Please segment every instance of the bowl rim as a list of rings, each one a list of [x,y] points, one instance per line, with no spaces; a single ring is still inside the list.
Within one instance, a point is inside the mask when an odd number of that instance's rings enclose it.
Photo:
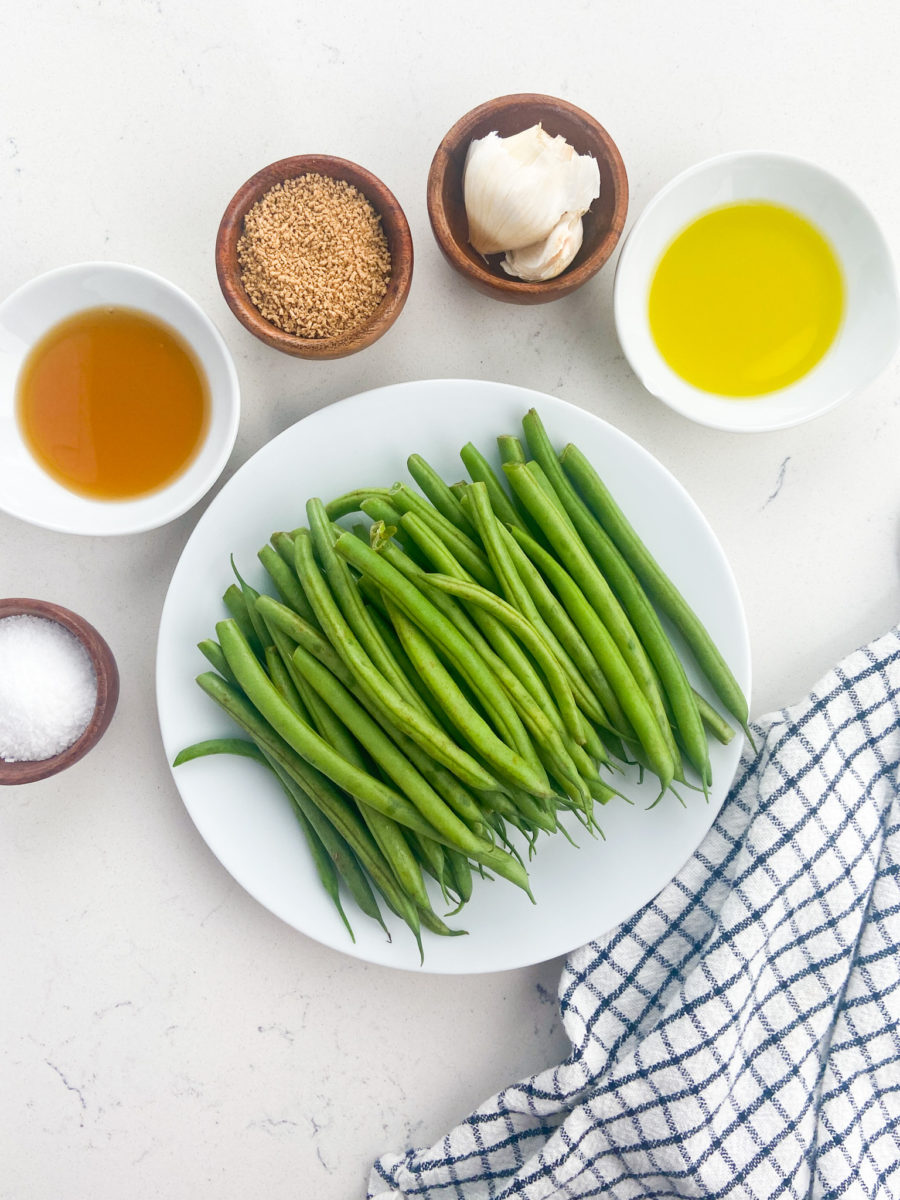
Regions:
[[[48,778],[73,765],[88,753],[101,739],[112,719],[118,703],[120,680],[116,660],[106,640],[86,618],[59,604],[34,598],[0,598],[0,619],[20,615],[40,617],[55,622],[73,634],[88,653],[96,676],[97,696],[91,717],[84,730],[74,742],[54,756],[41,760],[18,760],[10,762],[0,757],[0,785],[20,785]]]
[[[883,372],[895,354],[900,336],[900,299],[896,267],[884,234],[873,212],[856,190],[837,174],[812,159],[789,152],[757,148],[723,152],[690,165],[668,180],[649,200],[624,239],[616,266],[613,293],[614,322],[619,343],[632,371],[647,392],[676,412],[698,424],[725,432],[744,433],[767,433],[795,427],[822,416],[867,387]],[[810,412],[794,415],[787,414],[751,424],[746,423],[746,409],[736,404],[729,410],[734,416],[730,420],[724,408],[721,417],[702,415],[696,412],[690,402],[661,393],[663,388],[648,386],[641,357],[632,356],[633,344],[629,335],[623,333],[626,323],[623,312],[623,280],[631,268],[636,242],[655,211],[681,186],[696,176],[739,161],[764,163],[769,162],[790,168],[798,168],[818,176],[849,199],[866,220],[873,236],[877,239],[893,300],[894,348],[876,362],[853,383]],[[684,387],[698,397],[732,402],[733,398],[705,392],[682,380]],[[776,396],[786,388],[754,398],[754,403]]]
[[[114,504],[123,512],[127,506],[139,504],[146,506],[155,500],[160,500],[158,512],[112,530],[97,530],[61,517],[57,519],[39,519],[29,515],[25,507],[11,507],[0,497],[0,509],[35,526],[63,533],[90,536],[122,536],[144,532],[161,527],[180,517],[202,499],[219,479],[231,455],[238,433],[241,411],[240,383],[232,355],[220,331],[201,305],[181,286],[152,270],[117,260],[85,260],[52,268],[25,281],[0,301],[0,317],[34,291],[53,286],[58,280],[94,272],[132,276],[166,290],[197,317],[207,333],[227,379],[227,393],[221,396],[221,440],[209,471],[174,504],[163,504],[161,500],[183,485],[192,463],[166,485],[144,495],[120,501],[97,501],[98,506],[107,509]],[[167,317],[157,317],[176,331],[199,357],[198,349],[176,322]],[[140,303],[129,302],[121,306],[144,312]],[[98,305],[86,304],[71,310],[71,315]],[[213,423],[211,419],[202,447],[211,436]],[[210,416],[216,401],[210,388]],[[43,328],[47,332],[59,321],[52,321]],[[26,351],[26,356],[33,346],[33,341]],[[79,501],[91,498],[78,496]]]
[[[627,171],[618,146],[608,131],[591,113],[563,98],[541,93],[508,93],[481,103],[458,118],[440,141],[431,162],[427,182],[427,209],[434,236],[443,254],[458,272],[484,290],[505,298],[516,299],[524,297],[555,299],[574,291],[595,275],[610,258],[624,230],[629,204],[629,189]],[[439,199],[454,152],[458,150],[464,136],[471,135],[484,118],[527,103],[536,108],[557,109],[589,126],[605,149],[612,167],[611,176],[615,199],[612,220],[602,239],[591,253],[576,266],[549,280],[535,282],[500,276],[462,255],[457,239],[453,236],[445,210]]]
[[[220,289],[229,309],[245,329],[271,348],[300,358],[322,360],[343,357],[370,346],[392,326],[404,308],[411,284],[414,262],[412,235],[405,212],[391,189],[369,169],[353,161],[334,155],[308,153],[279,159],[260,168],[241,185],[230,199],[220,220],[215,241],[215,266]],[[305,338],[282,330],[264,317],[252,303],[242,287],[236,249],[246,212],[278,183],[310,173],[319,173],[350,182],[364,195],[381,219],[391,254],[391,273],[386,293],[373,314],[361,325],[329,338]]]

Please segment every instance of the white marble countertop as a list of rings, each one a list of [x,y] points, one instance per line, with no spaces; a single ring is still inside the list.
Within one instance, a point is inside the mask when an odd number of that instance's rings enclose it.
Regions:
[[[642,391],[619,351],[610,314],[614,263],[574,296],[550,306],[515,309],[479,296],[448,270],[432,239],[425,208],[425,179],[437,141],[462,113],[489,97],[522,90],[561,95],[595,114],[618,141],[632,184],[629,226],[655,191],[684,166],[732,148],[770,148],[809,157],[848,180],[871,206],[898,258],[900,170],[895,159],[900,24],[891,0],[756,0],[752,3],[558,0],[554,7],[462,0],[447,9],[397,0],[392,4],[221,0],[39,0],[0,7],[0,295],[55,266],[95,258],[133,262],[167,276],[193,295],[218,324],[235,358],[243,392],[242,426],[225,478],[277,432],[334,400],[386,383],[430,377],[480,377],[545,390],[604,417],[650,449],[692,493],[723,543],[743,595],[753,644],[754,715],[797,699],[834,660],[897,621],[900,411],[897,362],[862,395],[812,424],[777,433],[742,437],[700,428],[677,416]],[[206,501],[159,531],[107,540],[54,534],[0,514],[0,595],[48,598],[81,612],[101,630],[118,657],[122,688],[117,715],[101,746],[64,775],[0,794],[0,904],[4,966],[0,1008],[0,1199],[241,1196],[361,1198],[373,1156],[430,1142],[497,1088],[566,1054],[554,999],[559,963],[472,978],[403,973],[367,965],[314,943],[268,914],[231,879],[196,833],[173,784],[157,731],[153,677],[156,630],[169,576]],[[306,151],[333,153],[365,164],[388,183],[407,212],[417,253],[412,292],[398,324],[369,351],[331,364],[290,360],[256,342],[232,317],[218,291],[211,252],[219,216],[235,187],[266,162]]]

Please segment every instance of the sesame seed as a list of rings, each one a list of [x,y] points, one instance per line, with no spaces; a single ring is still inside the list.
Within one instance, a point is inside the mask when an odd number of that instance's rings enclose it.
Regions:
[[[312,173],[274,185],[245,215],[243,233],[236,245],[243,286],[249,299],[263,317],[287,333],[309,338],[328,338],[347,332],[365,322],[376,310],[387,290],[391,269],[390,255],[380,217],[366,197],[351,183]]]

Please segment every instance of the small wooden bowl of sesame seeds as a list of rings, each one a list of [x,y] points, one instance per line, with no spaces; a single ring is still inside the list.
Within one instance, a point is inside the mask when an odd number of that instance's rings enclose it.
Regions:
[[[337,157],[311,154],[282,159],[258,171],[239,189],[226,208],[218,230],[215,252],[217,276],[226,302],[244,327],[266,344],[285,353],[306,359],[332,359],[347,356],[372,344],[388,330],[402,311],[409,291],[413,266],[413,248],[408,222],[396,198],[378,178],[359,165]]]

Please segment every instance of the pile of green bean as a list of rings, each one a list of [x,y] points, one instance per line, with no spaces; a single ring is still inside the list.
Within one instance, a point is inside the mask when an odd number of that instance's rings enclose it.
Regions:
[[[749,713],[742,691],[697,616],[651,556],[584,455],[572,444],[557,454],[535,409],[523,417],[523,436],[499,436],[501,475],[470,442],[460,453],[470,479],[449,485],[420,455],[411,455],[407,467],[420,490],[403,483],[362,488],[330,501],[308,500],[305,526],[274,534],[258,554],[275,594],[260,594],[238,575],[223,597],[229,615],[199,647],[214,668],[197,677],[200,687],[230,716],[243,735],[199,743],[180,752],[175,765],[206,754],[228,752],[254,757],[275,775],[297,813],[318,873],[353,937],[341,898],[349,893],[361,911],[385,926],[378,899],[410,927],[422,951],[421,928],[446,936],[456,933],[434,909],[424,876],[431,876],[455,914],[471,896],[474,876],[499,875],[531,894],[522,849],[532,853],[540,833],[567,832],[560,818],[568,812],[595,833],[597,807],[614,797],[614,772],[629,763],[658,777],[660,796],[678,783],[706,791],[711,782],[708,736],[728,742],[734,729],[691,685],[659,615],[674,624],[725,710],[746,730]],[[362,514],[367,519],[348,528],[338,522]]]

